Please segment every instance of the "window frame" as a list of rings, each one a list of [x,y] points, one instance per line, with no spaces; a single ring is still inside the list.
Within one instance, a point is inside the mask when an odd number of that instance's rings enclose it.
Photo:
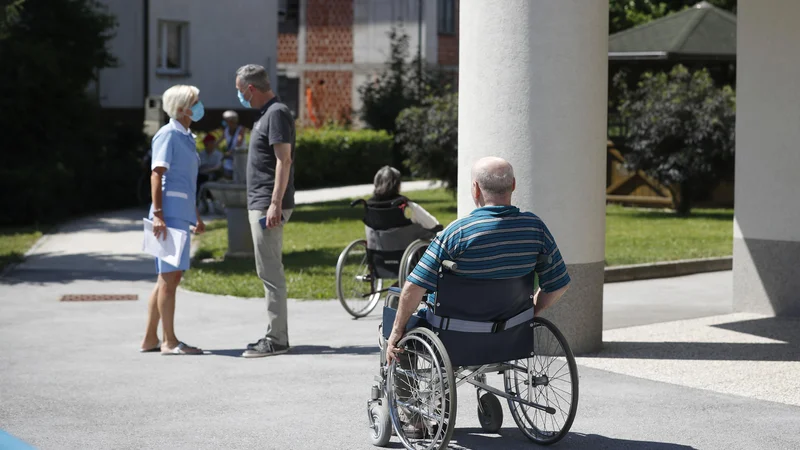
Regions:
[[[278,34],[298,34],[300,23],[300,0],[279,0],[278,5]]]
[[[437,32],[441,35],[455,35],[456,33],[455,0],[438,0],[437,5]]]
[[[157,22],[158,24],[156,73],[160,75],[189,75],[189,28],[190,24],[188,21],[168,20],[161,19]],[[181,40],[179,49],[180,59],[180,67],[176,68],[171,68],[167,67],[168,46],[169,33],[168,31],[171,24],[179,27],[180,40]]]

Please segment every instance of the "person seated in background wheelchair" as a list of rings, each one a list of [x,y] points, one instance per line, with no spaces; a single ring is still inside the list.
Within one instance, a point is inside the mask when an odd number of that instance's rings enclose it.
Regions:
[[[386,344],[386,357],[388,364],[398,358],[400,349],[395,346],[403,336],[409,319],[416,310],[426,291],[434,292],[428,298],[429,304],[435,304],[435,293],[442,261],[451,261],[456,263],[452,271],[454,275],[480,279],[509,279],[521,277],[535,270],[539,278],[539,287],[533,298],[535,316],[555,304],[568,288],[570,278],[554,238],[542,220],[532,212],[522,212],[511,204],[512,193],[515,188],[515,180],[512,166],[505,160],[495,157],[486,157],[476,162],[472,169],[472,198],[477,208],[467,216],[452,223],[432,241],[402,288],[394,324]],[[539,255],[548,255],[543,263]],[[484,298],[488,302],[492,302],[494,298]]]
[[[401,175],[398,169],[392,167],[387,165],[377,171],[374,178],[374,186],[373,195],[367,201],[368,206],[373,206],[390,204],[395,203],[405,203],[407,209],[406,216],[412,223],[418,225],[425,230],[434,230],[440,225],[437,219],[418,204],[409,200],[400,194],[401,186]],[[429,233],[419,233],[423,235],[419,238],[430,237]]]
[[[374,178],[373,196],[366,201],[366,214],[364,218],[367,246],[370,251],[376,251],[378,258],[386,261],[377,261],[377,269],[381,278],[397,278],[400,256],[411,243],[418,239],[431,240],[442,227],[437,219],[418,204],[401,195],[401,175],[399,170],[389,166],[385,166],[378,170]]]

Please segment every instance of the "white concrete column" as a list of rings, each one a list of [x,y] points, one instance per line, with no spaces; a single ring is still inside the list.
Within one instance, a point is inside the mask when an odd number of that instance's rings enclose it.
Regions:
[[[602,301],[604,266],[608,2],[577,0],[470,0],[460,2],[459,145],[458,211],[460,216],[468,214],[474,207],[470,198],[470,166],[479,158],[491,155],[504,157],[514,166],[518,186],[512,201],[523,210],[533,211],[543,219],[556,238],[572,279],[571,288],[559,304],[546,313],[566,335],[574,351],[582,353],[598,350],[602,343]]]
[[[800,88],[800,54],[797,50],[800,34],[797,22],[800,18],[800,2],[788,0],[739,1],[737,40],[737,103],[734,250],[734,310],[800,317],[800,148]]]

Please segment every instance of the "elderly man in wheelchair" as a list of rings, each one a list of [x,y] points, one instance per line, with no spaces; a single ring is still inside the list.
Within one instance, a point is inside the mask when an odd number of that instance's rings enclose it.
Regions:
[[[387,302],[379,336],[381,351],[380,371],[368,402],[371,442],[384,447],[395,433],[407,449],[444,449],[452,437],[456,421],[456,388],[466,382],[477,388],[479,422],[486,432],[497,432],[502,424],[503,410],[498,397],[506,399],[510,412],[522,433],[537,444],[553,444],[565,436],[574,420],[578,398],[578,376],[574,358],[564,337],[552,323],[540,317],[540,313],[555,303],[567,289],[570,279],[554,238],[540,218],[510,205],[515,183],[512,165],[499,158],[483,158],[472,169],[472,196],[477,208],[470,215],[454,222],[432,241],[402,288],[391,288],[389,297],[400,295],[397,311]],[[504,380],[502,390],[487,383],[487,375],[500,374]],[[426,292],[430,293],[424,307],[419,309],[420,301]]]
[[[344,309],[356,319],[368,315],[377,305],[380,299],[388,290],[383,283],[389,280],[398,280],[396,285],[402,285],[407,275],[412,270],[434,236],[443,229],[436,218],[419,205],[400,194],[401,176],[399,170],[385,165],[375,175],[373,196],[367,200],[360,199],[351,203],[351,207],[364,205],[364,223],[366,238],[353,241],[340,254],[336,269],[337,294]]]

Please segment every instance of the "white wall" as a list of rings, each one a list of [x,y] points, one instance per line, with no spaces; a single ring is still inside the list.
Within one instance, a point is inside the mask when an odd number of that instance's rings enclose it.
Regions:
[[[735,206],[735,237],[800,242],[800,142],[800,54],[797,50],[800,34],[797,21],[800,16],[800,2],[785,0],[759,0],[758,2],[744,1],[739,3],[737,39],[737,88]]]
[[[354,0],[354,64],[383,64],[389,56],[390,42],[388,34],[392,26],[401,23],[405,32],[409,35],[409,52],[411,59],[416,55],[418,48],[418,27],[419,19],[418,0]],[[436,26],[436,0],[423,0],[422,35],[422,52],[427,61],[435,63],[437,59],[436,48],[437,41]]]
[[[459,147],[458,216],[468,214],[474,207],[470,195],[470,167],[480,157],[492,155],[504,157],[514,166],[517,183],[514,204],[541,216],[558,240],[563,257],[569,264],[592,263],[604,260],[607,69],[607,4],[598,1],[589,6],[582,0],[505,0],[498,2],[487,0],[463,0],[461,4],[461,19],[459,87]]]
[[[244,64],[251,63],[264,65],[270,72],[271,82],[277,87],[277,0],[151,0],[150,13],[150,94],[159,95],[173,84],[192,84],[200,89],[203,102],[207,108],[229,108],[240,107],[235,90],[235,70]],[[189,76],[165,76],[156,74],[158,35],[158,20],[189,21]]]
[[[99,88],[101,106],[111,108],[142,108],[144,104],[143,37],[144,31],[143,2],[131,0],[102,0],[108,7],[108,11],[116,16],[118,23],[116,30],[116,35],[110,44],[110,50],[117,58],[119,67],[101,70],[99,78]]]

